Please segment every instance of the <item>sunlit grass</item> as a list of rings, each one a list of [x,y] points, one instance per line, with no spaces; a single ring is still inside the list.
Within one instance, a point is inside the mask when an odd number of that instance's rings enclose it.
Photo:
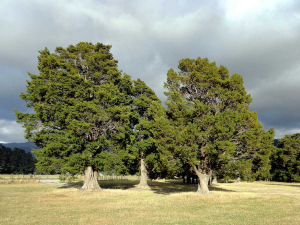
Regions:
[[[185,185],[178,181],[149,181],[150,189],[137,189],[138,180],[123,180],[121,181],[99,181],[104,190],[95,192],[78,190],[78,188],[66,188],[36,183],[12,184],[0,184],[0,224],[300,224],[300,184],[265,182],[216,184],[211,188],[212,192],[208,195],[202,195],[195,193],[197,185]]]

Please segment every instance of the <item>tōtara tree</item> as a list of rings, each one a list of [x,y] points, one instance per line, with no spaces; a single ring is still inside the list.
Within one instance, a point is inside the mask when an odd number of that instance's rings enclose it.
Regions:
[[[287,135],[283,138],[279,139],[277,146],[277,148],[275,147],[272,153],[271,158],[271,166],[272,166],[271,170],[272,178],[273,180],[289,182],[300,182],[300,132],[292,135]]]
[[[157,155],[155,156],[156,148],[153,137],[150,130],[149,122],[151,118],[148,112],[150,106],[156,102],[157,102],[160,106],[161,102],[155,94],[153,90],[147,86],[144,82],[139,79],[134,82],[132,93],[133,105],[132,124],[134,124],[133,133],[133,139],[131,143],[131,147],[130,151],[140,163],[139,162],[141,176],[139,186],[144,187],[148,186],[147,179],[150,167],[152,172],[154,168],[153,164]],[[147,161],[149,162],[147,166]]]
[[[129,75],[125,74],[121,82],[120,90],[128,96],[128,100],[127,105],[129,105],[131,110],[128,126],[124,127],[123,132],[115,135],[113,141],[114,149],[113,160],[114,170],[119,173],[127,174],[131,174],[139,172],[141,173],[140,182],[139,186],[148,186],[147,183],[149,173],[152,174],[153,170],[152,163],[147,166],[147,162],[153,162],[153,154],[156,150],[154,144],[149,132],[145,126],[149,120],[148,110],[151,104],[157,102],[160,106],[161,102],[155,94],[153,90],[146,85],[145,82],[139,79],[133,81]],[[150,167],[151,171],[147,171]]]
[[[199,179],[198,192],[204,193],[209,193],[208,182],[212,172],[226,172],[225,167],[234,162],[236,166],[245,167],[244,163],[235,163],[241,160],[248,161],[249,165],[253,158],[249,152],[251,149],[239,144],[244,134],[249,138],[246,132],[252,129],[261,129],[261,125],[257,121],[256,112],[249,112],[249,104],[252,100],[245,90],[242,77],[237,74],[229,75],[227,68],[223,66],[217,67],[215,62],[210,63],[207,58],[187,59],[179,60],[178,73],[171,69],[167,72],[167,81],[164,86],[169,90],[165,93],[168,98],[166,102],[168,107],[167,113],[173,125],[177,130],[176,140],[175,138],[172,151],[175,157],[180,158],[182,162],[190,164]]]
[[[182,171],[182,167],[181,160],[174,158],[170,149],[174,148],[174,143],[173,141],[176,137],[176,131],[174,131],[174,127],[170,125],[170,121],[166,115],[166,111],[159,101],[153,101],[150,105],[147,111],[147,119],[144,119],[139,123],[137,127],[139,135],[144,135],[141,137],[145,137],[145,140],[137,142],[138,146],[141,146],[140,151],[144,155],[145,159],[145,165],[148,170],[149,177],[152,179],[169,177],[173,177],[178,174]],[[141,179],[140,186],[147,186],[147,183]]]
[[[111,46],[99,43],[95,44],[80,42],[75,46],[71,45],[65,49],[61,47],[56,48],[55,53],[50,53],[47,48],[41,51],[38,57],[38,68],[40,73],[36,75],[29,73],[31,80],[27,82],[27,92],[21,94],[21,99],[29,103],[26,106],[33,109],[34,113],[23,113],[15,111],[18,120],[25,128],[25,138],[36,143],[40,148],[34,152],[38,160],[37,167],[41,172],[50,171],[59,166],[63,172],[68,172],[72,174],[84,172],[85,177],[82,189],[100,189],[97,179],[98,170],[103,170],[110,161],[110,155],[111,141],[128,126],[131,112],[129,105],[130,99],[122,89],[123,78],[117,67],[117,63],[110,51]]]

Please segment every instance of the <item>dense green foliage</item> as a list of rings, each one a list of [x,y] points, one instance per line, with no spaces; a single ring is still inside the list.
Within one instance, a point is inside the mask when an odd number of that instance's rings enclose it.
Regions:
[[[279,140],[277,146],[272,153],[271,160],[272,167],[271,172],[272,176],[272,180],[282,181],[289,182],[300,182],[300,134],[297,133],[292,135],[287,135],[283,138]]]
[[[168,70],[166,87],[169,91],[165,93],[169,98],[166,103],[168,107],[168,115],[171,120],[173,125],[177,130],[177,134],[171,149],[175,157],[179,158],[185,163],[190,164],[196,172],[207,175],[212,171],[218,174],[222,173],[223,176],[226,173],[232,177],[242,177],[250,179],[254,173],[258,176],[268,176],[269,163],[268,158],[270,154],[274,133],[272,130],[265,134],[260,123],[258,122],[256,112],[249,112],[249,104],[252,100],[245,90],[242,77],[237,74],[229,75],[227,68],[223,66],[217,67],[215,63],[210,63],[207,58],[187,59],[179,60],[178,73],[172,69]],[[252,166],[253,161],[256,161],[256,165]]]
[[[96,171],[110,171],[119,174],[134,174],[140,172],[144,164],[150,178],[169,177],[180,174],[187,169],[200,177],[215,175],[226,179],[239,177],[245,180],[270,179],[270,155],[273,148],[274,130],[264,131],[255,112],[250,111],[251,96],[245,91],[242,77],[237,74],[229,75],[227,68],[223,66],[217,67],[215,63],[210,63],[207,58],[183,59],[179,61],[179,73],[170,68],[165,85],[167,100],[167,111],[154,93],[141,79],[133,80],[126,74],[122,75],[110,51],[111,46],[99,43],[95,44],[79,42],[76,46],[71,45],[65,49],[60,46],[52,54],[47,48],[41,51],[38,60],[39,75],[29,74],[31,80],[27,82],[27,92],[21,94],[21,98],[28,103],[28,107],[33,109],[34,113],[23,113],[15,111],[18,120],[25,128],[25,138],[33,142],[40,148],[34,151],[38,161],[37,168],[41,173],[81,173],[90,166]],[[281,154],[278,149],[273,158]]]
[[[114,140],[114,148],[117,153],[116,158],[120,157],[119,159],[120,163],[114,165],[120,168],[118,172],[133,174],[137,173],[139,169],[139,161],[141,157],[141,154],[147,155],[148,152],[151,152],[152,146],[151,142],[148,137],[142,129],[140,129],[140,125],[143,121],[148,119],[148,109],[151,103],[156,101],[160,103],[160,101],[155,94],[142,80],[138,79],[135,81],[131,80],[130,76],[125,75],[126,81],[122,83],[122,89],[126,90],[126,94],[130,100],[129,102],[130,108],[130,112],[129,123],[126,131],[121,138]]]
[[[139,160],[142,155],[146,158],[153,150],[153,146],[145,131],[138,125],[149,118],[147,112],[151,102],[161,102],[152,90],[141,80],[132,81],[130,76],[126,74],[122,75],[117,68],[117,62],[109,51],[111,47],[99,43],[95,45],[81,42],[75,46],[71,45],[67,48],[58,47],[52,55],[47,49],[40,52],[38,68],[41,74],[37,75],[29,74],[31,78],[27,86],[27,93],[22,93],[21,98],[28,102],[27,106],[33,109],[35,113],[23,113],[16,111],[18,122],[24,125],[26,134],[25,138],[34,142],[42,148],[34,151],[38,161],[37,167],[40,172],[49,173],[71,172],[73,174],[82,172],[86,166],[92,166],[94,170],[111,171],[118,174],[132,174],[139,171]],[[150,156],[146,160],[154,162]]]
[[[122,83],[127,77],[123,78],[110,51],[111,46],[107,46],[99,43],[95,45],[81,42],[75,46],[71,45],[65,49],[60,47],[56,48],[55,53],[51,53],[46,49],[40,52],[38,67],[40,75],[29,74],[32,80],[28,81],[27,93],[22,93],[21,98],[28,102],[27,106],[33,109],[35,113],[23,113],[16,111],[18,122],[23,124],[26,129],[25,138],[34,142],[41,148],[33,152],[38,160],[37,167],[40,172],[52,173],[60,169],[62,172],[79,173],[88,165],[98,170],[104,170],[110,167],[112,162],[110,151],[112,140],[124,138],[131,113],[129,105],[131,101],[123,89],[124,85]]]
[[[36,160],[30,152],[26,153],[24,150],[18,148],[14,148],[13,150],[0,144],[0,173],[5,174],[12,174],[10,173],[19,174],[26,174],[33,173],[35,169],[35,166]]]
[[[143,120],[139,125],[138,128],[147,138],[147,142],[151,147],[150,151],[146,152],[147,154],[146,160],[148,167],[148,172],[151,178],[156,178],[158,177],[163,178],[168,177],[170,178],[181,173],[183,168],[181,160],[175,159],[170,151],[170,146],[174,144],[173,141],[176,137],[176,133],[173,126],[170,125],[170,121],[167,116],[165,108],[158,102],[152,102],[148,110],[148,116],[147,120]]]

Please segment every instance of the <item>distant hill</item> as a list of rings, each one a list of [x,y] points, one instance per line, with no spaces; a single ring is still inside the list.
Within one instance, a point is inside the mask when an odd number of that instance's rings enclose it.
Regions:
[[[26,142],[24,143],[9,143],[1,144],[4,146],[12,149],[17,148],[25,150],[25,152],[31,152],[33,148],[34,149],[39,149],[39,147],[38,147],[32,142]]]

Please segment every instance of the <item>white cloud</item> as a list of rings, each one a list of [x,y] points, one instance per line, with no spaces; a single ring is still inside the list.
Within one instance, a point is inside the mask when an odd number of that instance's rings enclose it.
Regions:
[[[25,142],[24,135],[24,129],[21,125],[14,121],[0,120],[0,143],[15,142]]]
[[[276,129],[276,134],[275,138],[279,139],[284,137],[285,135],[289,135],[297,133],[300,133],[300,128],[294,129],[282,129],[278,128],[280,129]]]

